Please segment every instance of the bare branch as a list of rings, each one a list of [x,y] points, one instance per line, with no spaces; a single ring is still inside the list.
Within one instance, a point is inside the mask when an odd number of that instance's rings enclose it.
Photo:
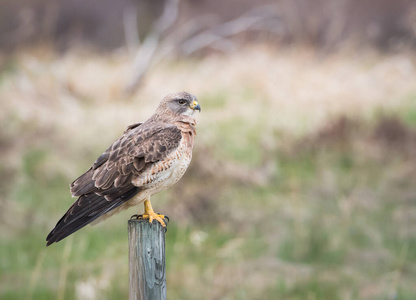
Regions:
[[[150,65],[152,64],[152,59],[157,48],[159,40],[158,37],[153,34],[146,38],[142,45],[139,49],[137,53],[133,62],[133,73],[131,79],[126,88],[126,92],[131,93],[136,89],[141,82],[142,78]]]
[[[276,16],[269,6],[261,6],[263,7],[256,8],[231,21],[218,25],[199,34],[189,39],[183,43],[181,49],[184,55],[189,55],[218,41],[225,38],[245,31],[251,28],[256,24],[265,20]]]
[[[164,32],[176,21],[178,13],[179,0],[167,0],[165,4],[163,13],[161,17],[156,21],[154,28],[154,32],[157,33],[161,34]]]
[[[208,46],[226,52],[235,51],[237,47],[234,42],[226,38],[251,29],[261,30],[258,25],[268,26],[263,22],[275,20],[277,16],[273,6],[265,6],[257,7],[249,11],[237,18],[228,22],[214,26],[209,26],[212,21],[212,16],[209,16],[210,22],[204,25],[204,20],[191,20],[179,29],[162,38],[163,33],[170,28],[177,18],[179,0],[167,0],[165,4],[164,11],[162,15],[155,23],[152,30],[146,38],[136,54],[133,64],[133,73],[126,89],[130,94],[139,86],[146,72],[150,67],[169,55],[189,55]],[[198,33],[204,27],[208,29]]]
[[[139,32],[138,31],[137,13],[136,9],[132,9],[132,7],[128,7],[130,8],[125,9],[123,13],[123,22],[125,37],[128,49],[130,54],[133,54],[138,48],[140,44]]]
[[[167,0],[165,4],[163,13],[161,17],[157,20],[152,30],[145,39],[142,45],[138,50],[135,56],[133,63],[132,74],[131,79],[127,85],[126,90],[127,93],[132,93],[139,86],[143,79],[144,75],[148,69],[154,62],[154,56],[157,50],[160,43],[161,35],[177,20],[179,0]]]

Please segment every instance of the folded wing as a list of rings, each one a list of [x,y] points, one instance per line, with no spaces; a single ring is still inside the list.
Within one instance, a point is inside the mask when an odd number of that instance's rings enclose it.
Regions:
[[[48,245],[59,241],[105,214],[121,205],[133,197],[147,186],[136,186],[131,183],[132,179],[138,176],[153,164],[164,159],[169,154],[177,149],[182,138],[180,130],[176,126],[162,123],[137,124],[130,125],[121,138],[116,141],[98,158],[90,169],[74,181],[70,186],[71,193],[75,197],[79,197],[55,226],[46,239]]]

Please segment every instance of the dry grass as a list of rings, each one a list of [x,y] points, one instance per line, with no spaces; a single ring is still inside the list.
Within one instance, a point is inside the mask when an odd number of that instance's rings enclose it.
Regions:
[[[254,48],[229,56],[212,56],[199,61],[166,62],[150,72],[143,89],[131,97],[127,97],[122,93],[129,74],[129,58],[121,53],[109,55],[100,55],[83,50],[73,50],[62,56],[43,48],[23,51],[12,56],[1,79],[0,94],[1,107],[0,118],[5,124],[5,139],[14,131],[18,132],[22,139],[3,142],[9,162],[16,163],[22,155],[22,150],[16,150],[40,140],[40,134],[46,139],[54,133],[71,138],[71,147],[86,147],[85,141],[104,147],[129,124],[144,119],[151,114],[160,99],[170,91],[187,90],[200,97],[205,111],[200,117],[200,143],[205,144],[214,138],[208,129],[214,124],[224,122],[233,118],[243,120],[247,128],[262,125],[262,139],[266,141],[275,130],[299,136],[322,127],[327,121],[342,115],[353,117],[373,118],[379,110],[396,110],[408,105],[416,88],[413,80],[416,76],[415,57],[409,54],[398,54],[385,56],[369,51],[340,53],[322,58],[309,49],[286,49],[276,53],[266,48]],[[21,130],[28,126],[37,130],[36,134],[29,130]],[[104,131],[109,139],[101,139]]]

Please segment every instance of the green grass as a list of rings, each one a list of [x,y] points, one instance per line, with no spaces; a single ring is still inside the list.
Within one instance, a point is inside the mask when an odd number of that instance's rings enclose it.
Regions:
[[[405,190],[395,186],[397,178],[392,178],[389,170],[408,163],[404,158],[392,159],[394,149],[385,149],[385,154],[371,158],[361,146],[350,145],[348,149],[340,148],[330,140],[316,147],[312,144],[292,151],[279,151],[273,161],[277,167],[277,173],[265,186],[248,186],[237,182],[221,191],[220,202],[215,202],[215,212],[222,214],[219,223],[192,225],[179,225],[173,220],[169,226],[166,243],[168,290],[170,299],[210,299],[218,296],[222,299],[254,299],[258,297],[288,299],[388,299],[392,290],[399,299],[410,299],[415,291],[413,285],[416,273],[416,242],[412,227],[412,214],[406,214],[406,209],[414,211],[414,206],[406,198],[413,186],[405,183],[412,178],[400,178],[400,185],[409,188]],[[45,249],[43,240],[53,224],[69,205],[67,186],[69,179],[59,172],[48,169],[48,160],[52,155],[44,148],[33,148],[24,155],[18,180],[10,196],[20,208],[26,225],[15,230],[14,234],[0,241],[0,294],[2,299],[56,299],[60,295],[67,299],[77,298],[82,285],[97,285],[96,293],[105,299],[127,298],[127,250],[125,221],[131,212],[127,212],[96,227],[87,227],[69,239]],[[239,161],[256,154],[255,144],[247,143],[239,152],[235,145],[221,149]],[[241,275],[253,271],[267,270],[274,275],[264,287],[257,291],[253,281],[257,273]],[[218,139],[223,139],[242,126],[240,119],[222,125],[224,130]],[[400,278],[388,291],[380,282],[384,274],[398,273]],[[235,277],[230,285],[220,283],[217,292],[208,287],[219,279],[226,281],[233,273]],[[377,286],[375,295],[364,297],[365,286]],[[353,144],[361,145],[367,135],[354,138]],[[268,265],[267,261],[280,263],[292,267],[279,269],[278,265]],[[190,183],[203,187],[196,176]],[[246,131],[246,140],[256,138]],[[249,165],[256,166],[257,159],[253,159]],[[170,193],[164,205],[168,209]],[[404,214],[404,220],[394,214]]]
[[[412,95],[409,95],[402,101],[406,103],[401,113],[403,117],[404,122],[410,126],[415,127],[416,127],[416,95],[414,94],[410,94]]]
[[[328,281],[316,279],[319,274],[316,274],[307,280],[298,282],[293,286],[288,286],[284,279],[281,280],[276,283],[276,287],[271,288],[263,297],[267,298],[288,299],[332,299],[336,300],[338,299],[342,299],[338,292],[341,284],[336,283]]]
[[[260,124],[246,124],[246,120],[240,117],[234,117],[221,122],[217,126],[215,133],[215,138],[222,147],[215,149],[217,152],[217,157],[220,159],[226,159],[233,160],[240,164],[252,166],[259,163],[263,152],[260,143],[260,139],[261,135],[259,135],[258,130]]]

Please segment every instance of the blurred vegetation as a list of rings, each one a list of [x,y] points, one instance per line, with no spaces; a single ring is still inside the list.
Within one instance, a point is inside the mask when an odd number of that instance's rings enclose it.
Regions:
[[[287,36],[275,40],[251,36],[234,52],[203,51],[193,56],[168,57],[150,68],[144,82],[134,94],[124,93],[133,57],[116,41],[109,38],[107,48],[95,40],[96,34],[79,29],[100,51],[76,37],[76,47],[53,21],[49,27],[67,45],[64,52],[47,38],[24,38],[18,43],[1,44],[0,55],[0,221],[0,299],[124,299],[128,297],[127,219],[143,207],[124,212],[94,227],[89,226],[57,244],[45,249],[46,235],[72,203],[68,185],[92,163],[130,124],[147,119],[163,96],[172,91],[186,90],[198,96],[201,107],[193,161],[183,179],[171,189],[153,197],[154,209],[171,217],[166,238],[168,299],[375,299],[416,299],[416,205],[416,56],[412,45],[414,38],[413,7],[407,1],[387,1],[343,2],[365,20],[366,12],[360,5],[376,5],[370,28],[351,17],[351,32],[377,33],[390,47],[384,47],[369,38],[367,43],[358,43],[346,32],[327,43],[318,29],[339,17],[311,26],[319,12],[318,8],[306,16],[308,5],[301,1],[294,2],[300,10],[286,3]],[[224,21],[239,15],[250,6],[248,0],[235,10],[203,1],[185,3],[181,17],[218,11],[218,18]],[[52,17],[55,9],[69,15],[78,13],[59,2],[49,10]],[[113,2],[107,0],[92,23],[106,17]],[[19,2],[1,4],[26,15],[31,13],[20,11]],[[160,13],[160,2],[146,8],[156,15]],[[82,16],[98,9],[91,0]],[[302,22],[296,23],[289,16],[301,16]],[[124,2],[114,11],[121,14]],[[316,1],[319,8],[328,1]],[[36,1],[40,7],[49,1]]]
[[[384,50],[401,48],[405,45],[415,46],[416,32],[414,25],[416,18],[416,3],[411,0],[290,0],[259,0],[255,2],[248,0],[239,0],[238,5],[233,1],[211,0],[181,0],[179,21],[172,26],[171,31],[192,20],[197,21],[193,25],[195,31],[208,20],[212,26],[233,19],[255,7],[267,5],[278,10],[277,20],[268,23],[269,30],[264,30],[260,34],[256,31],[245,34],[244,40],[254,42],[272,42],[276,44],[305,44],[326,50],[342,47],[353,40],[359,44],[368,44]],[[125,45],[125,30],[129,13],[136,12],[139,35],[143,37],[151,31],[153,22],[161,15],[166,0],[141,1],[127,0],[74,0],[70,1],[60,0],[16,0],[12,1],[0,0],[0,48],[10,51],[20,47],[47,42],[61,51],[66,51],[77,45],[84,44],[95,47],[98,51],[114,50]]]

